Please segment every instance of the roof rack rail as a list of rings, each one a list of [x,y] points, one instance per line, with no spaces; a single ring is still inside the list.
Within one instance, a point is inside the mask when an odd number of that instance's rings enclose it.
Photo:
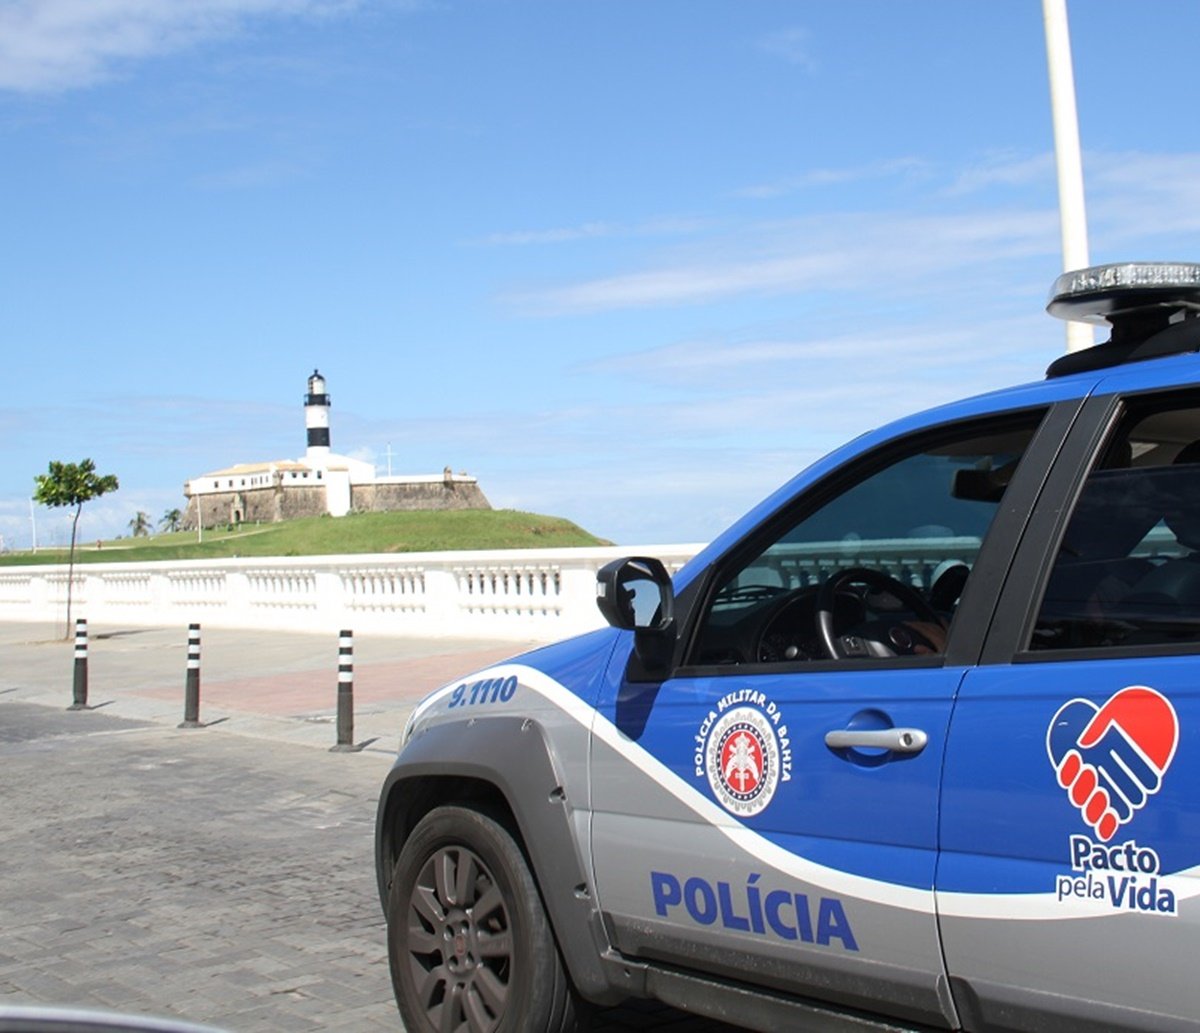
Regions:
[[[1063,274],[1055,281],[1046,310],[1062,319],[1112,325],[1110,341],[1057,358],[1045,371],[1048,379],[1181,353],[1200,351],[1200,263],[1124,263],[1091,267]]]

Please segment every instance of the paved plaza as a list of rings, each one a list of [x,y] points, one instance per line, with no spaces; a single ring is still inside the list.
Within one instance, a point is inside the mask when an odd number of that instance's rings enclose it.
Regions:
[[[182,730],[188,629],[91,628],[87,710],[71,712],[73,658],[61,626],[0,624],[0,846],[5,884],[0,892],[0,1004],[56,1004],[156,1015],[211,1025],[234,1032],[401,1030],[391,991],[372,857],[376,799],[409,709],[428,690],[523,647],[365,637],[355,642],[355,752],[330,752],[336,740],[337,637],[202,629],[200,718],[206,727]],[[598,1030],[663,1029],[693,1032],[729,1029],[660,1008],[639,1006],[607,1012]]]

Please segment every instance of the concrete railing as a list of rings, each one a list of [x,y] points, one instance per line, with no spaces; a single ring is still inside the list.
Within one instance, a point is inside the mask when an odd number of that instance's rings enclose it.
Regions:
[[[697,553],[701,545],[652,546],[243,559],[141,563],[84,564],[76,567],[72,612],[96,624],[167,625],[200,621],[208,626],[309,631],[350,628],[359,633],[511,640],[552,640],[598,627],[603,623],[595,604],[595,572],[604,564],[622,555],[654,555],[674,572]],[[971,563],[980,543],[971,537],[778,544],[742,572],[738,587],[763,586],[794,589],[817,583],[835,569],[868,565],[920,587],[927,589],[941,567],[952,561]],[[0,621],[65,621],[67,573],[64,565],[0,568]]]
[[[313,631],[345,627],[360,633],[509,640],[552,640],[599,627],[603,622],[595,603],[595,571],[612,559],[629,554],[654,554],[674,572],[701,548],[695,545],[563,549],[274,558],[76,565],[72,613],[95,624],[159,626],[200,621],[208,626]],[[66,614],[67,566],[0,567],[0,621],[65,621]]]

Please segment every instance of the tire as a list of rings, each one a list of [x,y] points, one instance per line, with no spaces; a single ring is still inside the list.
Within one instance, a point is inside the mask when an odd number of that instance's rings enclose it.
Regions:
[[[408,1033],[455,1031],[474,1033],[567,1033],[579,1029],[573,993],[529,867],[514,837],[492,817],[471,809],[448,806],[435,809],[419,822],[403,847],[394,870],[387,911],[389,961],[395,996]]]

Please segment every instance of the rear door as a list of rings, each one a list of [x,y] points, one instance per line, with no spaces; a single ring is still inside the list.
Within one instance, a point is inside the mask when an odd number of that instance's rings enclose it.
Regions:
[[[1194,952],[1200,940],[1200,813],[1193,787],[1200,783],[1200,431],[1200,392],[1148,389],[1142,371],[1126,371],[1104,382],[1112,393],[1089,402],[1034,513],[1006,586],[980,668],[967,673],[953,717],[946,758],[937,900],[946,960],[960,1013],[967,1028],[1088,1028],[1156,1030],[1191,1028],[1198,1019]]]

